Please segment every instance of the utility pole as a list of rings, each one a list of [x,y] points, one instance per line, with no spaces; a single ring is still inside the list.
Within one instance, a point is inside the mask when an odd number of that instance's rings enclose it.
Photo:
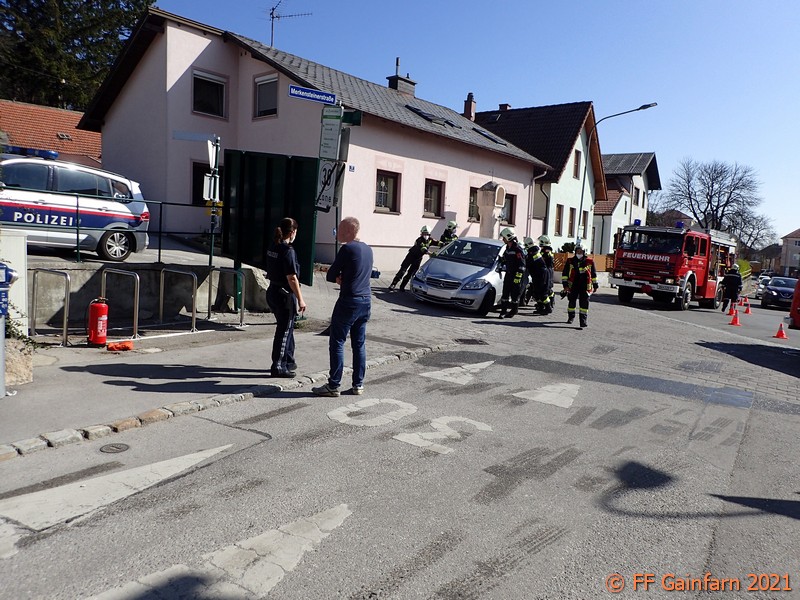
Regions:
[[[284,15],[279,14],[276,12],[280,5],[282,4],[283,0],[279,0],[277,4],[270,9],[269,14],[270,22],[271,26],[270,45],[272,47],[274,47],[274,22],[279,19],[296,17],[311,16],[313,13],[299,13]]]

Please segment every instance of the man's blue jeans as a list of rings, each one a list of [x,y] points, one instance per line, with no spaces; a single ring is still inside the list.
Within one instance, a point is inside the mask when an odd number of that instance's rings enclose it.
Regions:
[[[336,303],[331,317],[329,343],[330,362],[329,387],[335,389],[340,388],[344,366],[344,345],[349,333],[353,354],[353,387],[363,386],[366,368],[366,326],[371,314],[371,296],[359,296],[357,297],[339,298]]]

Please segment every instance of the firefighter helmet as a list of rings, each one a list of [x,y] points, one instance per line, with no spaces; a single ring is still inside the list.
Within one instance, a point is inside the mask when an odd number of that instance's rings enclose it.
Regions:
[[[456,221],[452,220],[450,221],[448,221],[446,228],[448,230],[455,230],[457,227],[458,226]]]
[[[540,246],[549,246],[551,245],[550,238],[546,235],[541,235],[538,240]]]
[[[576,244],[574,248],[574,252],[577,253],[580,251],[580,252],[585,254],[585,248],[579,243],[577,244]]]
[[[739,267],[738,263],[734,263],[731,268],[735,271],[739,271],[740,269],[740,265]]]
[[[423,225],[420,230],[420,234],[429,234],[429,230],[428,230],[427,226]]]
[[[527,250],[535,245],[533,239],[529,237],[525,237],[523,240],[523,245],[526,250]]]
[[[504,241],[508,242],[516,239],[516,236],[514,230],[508,227],[506,227],[500,232],[500,236]]]

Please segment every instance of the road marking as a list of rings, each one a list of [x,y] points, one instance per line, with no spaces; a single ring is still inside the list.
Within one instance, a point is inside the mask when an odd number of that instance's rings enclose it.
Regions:
[[[227,445],[131,469],[28,494],[10,498],[0,501],[0,516],[8,519],[35,531],[41,531],[55,525],[87,514],[101,507],[139,492],[181,472],[231,447]],[[0,544],[4,535],[0,529]]]
[[[88,600],[132,600],[153,595],[166,598],[193,597],[234,599],[266,596],[289,572],[299,565],[305,553],[314,549],[352,514],[346,504],[341,504],[333,508],[293,522],[202,556],[203,562],[198,568],[178,564],[92,597]]]
[[[352,404],[340,407],[333,410],[328,413],[328,417],[333,420],[350,425],[372,427],[389,424],[406,416],[413,414],[417,411],[417,407],[412,404],[397,400],[391,399],[365,399]],[[392,404],[401,407],[396,410],[368,419],[356,419],[349,416],[352,413],[359,412],[364,408],[378,405],[381,404]]]
[[[438,371],[422,373],[421,376],[458,384],[465,385],[471,382],[474,378],[474,374],[494,364],[494,361],[489,361],[473,364],[467,364]]]
[[[461,434],[449,427],[448,423],[455,422],[461,422],[470,424],[480,431],[492,431],[492,428],[486,424],[462,417],[455,417],[445,416],[434,419],[430,422],[431,426],[437,432],[411,433],[403,433],[393,436],[394,439],[416,446],[442,454],[447,454],[453,452],[452,448],[434,442],[431,440],[442,440],[446,439],[457,440],[461,439]]]
[[[513,394],[516,397],[553,405],[565,408],[570,408],[579,391],[580,386],[575,384],[561,383],[544,386],[536,389],[520,392]]]

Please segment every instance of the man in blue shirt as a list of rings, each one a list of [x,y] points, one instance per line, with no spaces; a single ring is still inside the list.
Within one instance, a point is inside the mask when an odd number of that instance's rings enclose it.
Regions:
[[[343,244],[327,273],[326,280],[340,285],[340,294],[331,316],[329,342],[330,368],[328,384],[312,388],[312,392],[319,396],[335,397],[340,395],[340,388],[344,367],[344,344],[350,334],[353,356],[352,393],[358,395],[363,394],[366,365],[366,326],[371,314],[371,293],[370,280],[373,263],[373,252],[369,246],[358,239],[360,224],[355,217],[345,217],[339,224],[336,237]]]

